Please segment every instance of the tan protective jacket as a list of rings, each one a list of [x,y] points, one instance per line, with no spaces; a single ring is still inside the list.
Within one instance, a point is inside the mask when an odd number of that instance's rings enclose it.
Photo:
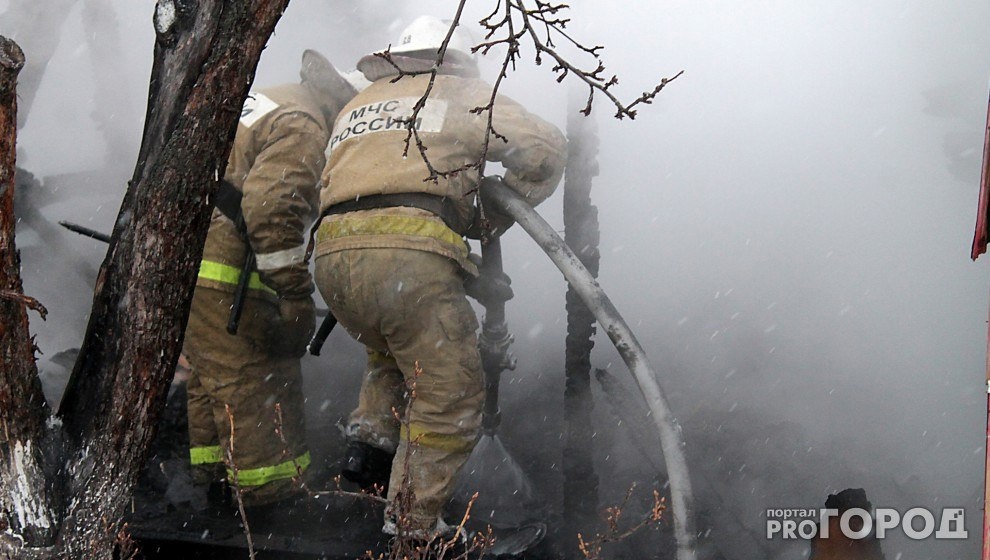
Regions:
[[[430,173],[414,142],[403,157],[407,131],[400,119],[411,116],[413,106],[426,90],[429,75],[405,76],[392,84],[393,75],[379,79],[344,106],[336,122],[327,147],[328,162],[322,176],[321,213],[334,204],[370,195],[401,193],[426,193],[445,197],[454,202],[463,226],[470,224],[479,179],[476,169],[428,182]],[[455,232],[429,211],[403,207],[352,212],[325,217],[318,234],[317,255],[350,248],[410,248],[438,253],[456,260],[467,271],[476,275],[476,267],[467,260],[468,249],[462,237],[468,230],[455,224]],[[503,163],[506,183],[535,205],[550,196],[562,176],[567,144],[559,130],[501,94],[495,101],[492,128],[506,140],[491,137],[486,159]],[[472,114],[471,109],[489,104],[492,86],[481,80],[450,75],[438,75],[425,107],[420,112],[416,127],[432,167],[442,173],[476,163],[483,152],[488,113]]]
[[[317,215],[319,173],[325,165],[324,151],[329,134],[329,123],[335,116],[340,103],[304,84],[289,84],[251,93],[244,105],[224,178],[231,183],[243,194],[242,208],[251,244],[256,254],[257,270],[249,281],[249,294],[258,297],[303,297],[312,294],[313,284],[305,259],[308,242],[308,228]],[[245,258],[246,247],[232,221],[215,209],[207,238],[197,284],[233,292]]]

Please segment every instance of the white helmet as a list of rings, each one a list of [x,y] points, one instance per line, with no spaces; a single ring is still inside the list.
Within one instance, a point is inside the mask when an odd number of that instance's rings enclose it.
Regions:
[[[351,71],[340,74],[359,92],[361,91],[371,84],[371,83],[363,74],[360,70],[355,69]]]
[[[391,47],[390,52],[394,54],[431,54],[435,55],[441,46],[449,31],[451,24],[450,20],[443,21],[433,16],[424,15],[418,17],[402,31],[396,44]],[[475,58],[471,51],[472,43],[469,36],[459,29],[455,29],[448,44],[446,54],[453,62],[474,63]]]

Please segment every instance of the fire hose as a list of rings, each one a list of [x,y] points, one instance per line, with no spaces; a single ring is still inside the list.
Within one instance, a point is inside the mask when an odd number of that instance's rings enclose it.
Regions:
[[[669,481],[678,560],[696,560],[695,529],[693,514],[693,495],[686,461],[684,455],[680,428],[656,380],[657,374],[647,358],[645,351],[610,299],[577,257],[547,222],[519,195],[499,181],[485,181],[482,191],[485,202],[492,204],[516,221],[550,258],[575,290],[603,328],[632,374],[647,404],[659,434]]]

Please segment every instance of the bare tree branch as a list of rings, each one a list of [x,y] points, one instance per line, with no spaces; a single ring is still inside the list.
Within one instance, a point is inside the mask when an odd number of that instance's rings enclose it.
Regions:
[[[653,500],[649,511],[636,522],[627,528],[621,528],[621,522],[636,486],[634,482],[627,491],[623,499],[619,504],[606,508],[603,517],[605,527],[604,531],[596,534],[594,538],[586,541],[581,534],[577,534],[578,548],[586,560],[601,560],[603,550],[606,545],[624,540],[646,528],[659,526],[666,508],[665,500],[655,488],[652,495]]]
[[[618,76],[605,77],[605,66],[601,59],[602,46],[586,46],[575,39],[565,29],[570,19],[559,16],[571,7],[567,4],[533,0],[533,8],[524,0],[496,0],[494,10],[478,22],[484,30],[484,39],[472,48],[472,52],[486,55],[494,48],[505,48],[505,53],[487,105],[472,108],[473,113],[488,113],[482,152],[478,159],[456,168],[443,170],[435,168],[428,155],[428,148],[416,128],[416,123],[433,89],[438,74],[445,60],[450,41],[456,28],[460,25],[466,0],[460,0],[432,67],[428,70],[410,70],[402,68],[392,57],[391,48],[375,54],[390,64],[397,73],[393,82],[407,76],[430,75],[427,87],[415,104],[409,117],[400,119],[407,129],[403,156],[407,156],[413,144],[429,171],[424,181],[436,182],[473,170],[483,177],[486,166],[488,153],[492,140],[507,141],[493,126],[493,115],[499,90],[510,69],[514,70],[525,38],[535,51],[535,64],[540,65],[545,57],[554,60],[553,70],[559,83],[572,74],[588,88],[587,101],[581,113],[590,116],[596,92],[604,96],[616,107],[615,118],[636,118],[638,105],[651,104],[657,95],[672,81],[682,75],[682,71],[669,78],[662,78],[656,87],[625,104],[611,90],[618,82]],[[591,56],[596,65],[593,69],[587,70],[572,62],[557,50],[553,40],[554,35],[560,36],[584,54]],[[481,223],[486,224],[484,207],[480,207]]]
[[[41,317],[43,319],[47,318],[48,309],[35,298],[16,291],[4,289],[0,289],[0,299],[5,299],[11,301],[17,302],[31,310],[36,311]]]
[[[224,452],[224,462],[232,474],[232,479],[231,481],[248,549],[249,559],[255,560],[256,556],[254,546],[253,538],[245,508],[243,497],[243,492],[239,482],[239,470],[234,459],[235,443],[235,423],[233,414],[229,404],[225,404],[225,412],[227,416],[229,424],[229,433],[228,444]]]
[[[582,113],[590,116],[595,93],[600,93],[606,96],[616,108],[615,117],[619,119],[626,117],[634,119],[637,111],[632,108],[640,104],[650,104],[656,96],[667,84],[683,74],[683,70],[669,78],[662,78],[652,91],[643,93],[640,97],[628,103],[623,103],[609,89],[618,83],[618,77],[614,75],[606,79],[603,74],[606,69],[600,57],[601,46],[587,47],[573,39],[563,30],[570,20],[550,17],[562,10],[569,9],[567,4],[553,4],[539,0],[535,0],[536,9],[528,9],[525,4],[525,0],[507,0],[520,15],[524,27],[532,40],[532,45],[536,50],[535,63],[541,65],[543,55],[550,57],[556,63],[551,70],[557,74],[557,81],[561,82],[571,73],[588,86],[588,101]],[[592,70],[585,70],[572,63],[555,49],[551,39],[551,32],[556,32],[567,39],[574,45],[595,59],[597,66]],[[533,24],[534,20],[543,23],[547,31],[547,39],[541,40]]]

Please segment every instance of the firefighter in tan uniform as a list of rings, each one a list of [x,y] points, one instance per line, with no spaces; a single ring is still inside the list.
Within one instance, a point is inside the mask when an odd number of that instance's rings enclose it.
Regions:
[[[356,92],[321,55],[311,50],[303,54],[302,84],[288,84],[250,94],[243,108],[224,179],[242,195],[240,206],[248,238],[242,238],[231,218],[216,209],[212,216],[183,347],[194,369],[188,383],[190,458],[196,480],[203,483],[227,477],[229,484],[236,480],[248,506],[257,506],[288,498],[296,492],[291,480],[307,468],[311,460],[305,441],[300,361],[314,326],[313,284],[307,263],[308,228],[317,216],[319,175],[325,164],[324,151],[334,117]],[[249,244],[256,256],[256,270],[250,273],[247,295],[236,335],[227,334],[226,325]],[[233,471],[224,462],[224,451],[229,444],[231,415],[234,423]],[[276,434],[276,404],[281,409],[281,437]]]
[[[414,144],[403,157],[406,129],[401,120],[411,116],[413,106],[426,90],[430,75],[398,76],[394,64],[406,71],[430,70],[449,26],[433,17],[422,17],[414,21],[391,50],[391,63],[369,54],[357,66],[372,83],[341,110],[328,144],[328,163],[322,177],[321,216],[315,254],[317,285],[336,318],[367,349],[368,361],[357,409],[351,414],[344,432],[350,444],[343,475],[361,484],[389,480],[385,532],[395,532],[395,514],[407,514],[405,528],[425,536],[447,529],[440,512],[451,493],[455,478],[476,443],[483,400],[483,373],[475,334],[479,323],[465,295],[464,281],[478,274],[464,237],[472,228],[479,177],[475,170],[424,182],[430,173]],[[482,155],[488,114],[470,111],[489,102],[493,86],[480,80],[468,43],[455,32],[426,105],[419,114],[416,125],[432,166],[441,172],[477,162]],[[497,97],[493,126],[506,140],[492,138],[487,157],[505,166],[505,182],[535,205],[551,195],[562,175],[566,143],[559,130],[504,96]],[[404,472],[403,464],[408,451],[410,484],[414,495],[410,511],[394,511]],[[419,366],[420,371],[405,428],[393,417],[393,409],[403,414],[409,401],[405,385]],[[391,469],[391,478],[381,479],[382,464]]]

